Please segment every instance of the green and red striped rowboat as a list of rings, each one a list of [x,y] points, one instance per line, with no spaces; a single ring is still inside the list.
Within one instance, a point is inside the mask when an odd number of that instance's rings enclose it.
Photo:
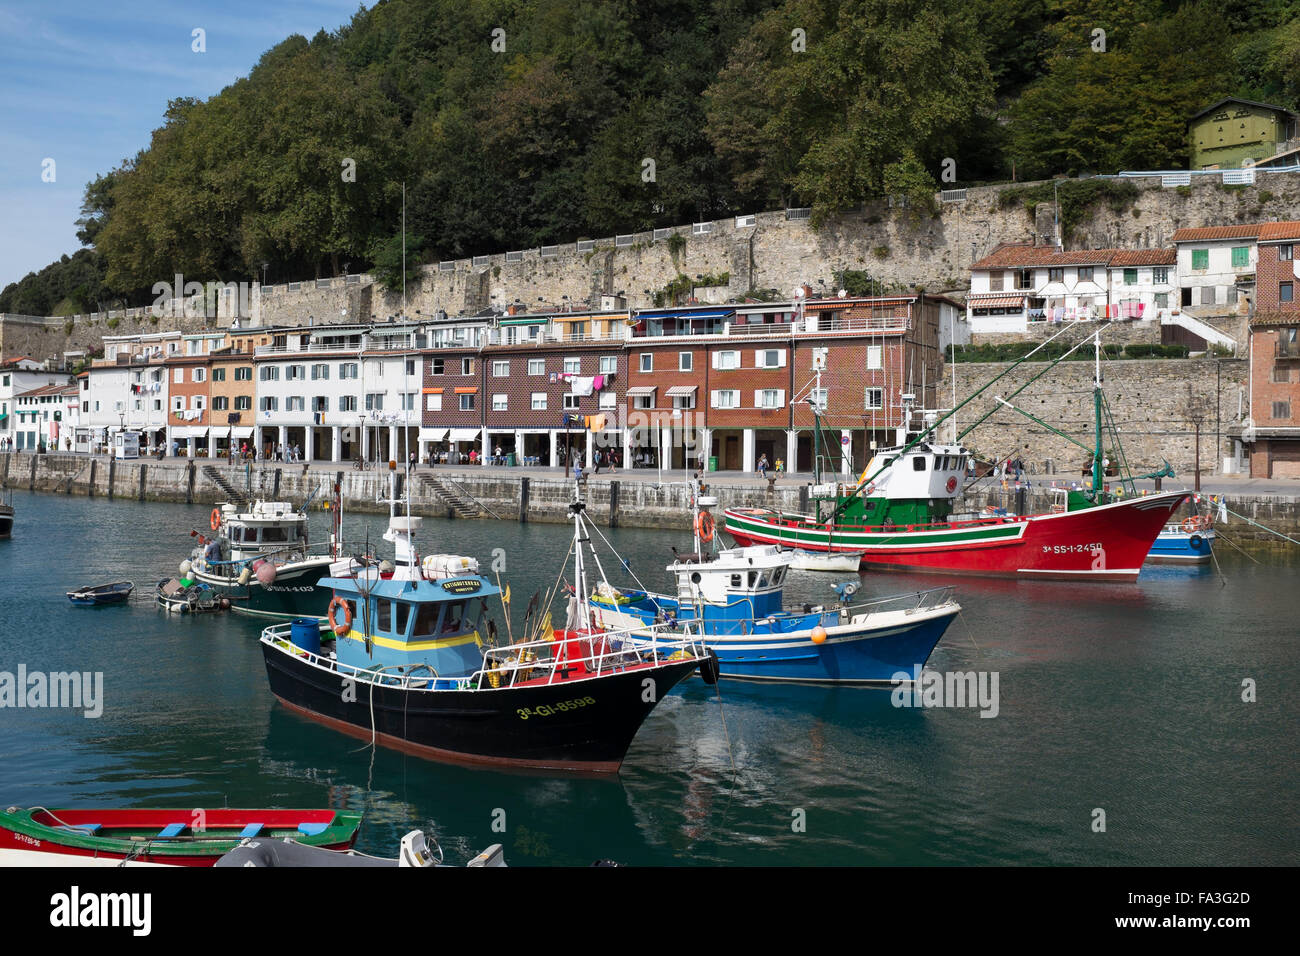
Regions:
[[[210,866],[246,838],[273,840],[291,839],[309,846],[343,850],[354,845],[362,814],[343,813],[330,809],[58,809],[10,807],[0,813],[0,865],[35,866],[155,865]]]
[[[773,544],[816,551],[863,551],[863,569],[1001,577],[1109,581],[1135,581],[1154,541],[1189,492],[1167,492],[1058,513],[890,526],[836,523],[831,527],[809,516],[755,508],[726,509],[724,528],[739,545]]]

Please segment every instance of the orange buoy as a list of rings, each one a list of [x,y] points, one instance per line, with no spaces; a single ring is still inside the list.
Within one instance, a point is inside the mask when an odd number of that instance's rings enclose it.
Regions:
[[[336,594],[330,602],[327,615],[328,623],[335,634],[341,636],[350,630],[353,619],[353,615],[350,605]],[[344,613],[342,621],[336,620],[336,612],[340,607]]]
[[[214,508],[211,513],[210,520],[210,524],[211,530],[215,531],[219,530],[221,522],[221,512],[219,508]]]
[[[697,534],[702,542],[707,544],[713,540],[715,527],[715,522],[711,513],[707,512],[701,512],[696,519],[695,529]]]
[[[811,636],[812,643],[819,645],[824,643],[827,639],[827,631],[821,625],[817,625],[812,629]]]

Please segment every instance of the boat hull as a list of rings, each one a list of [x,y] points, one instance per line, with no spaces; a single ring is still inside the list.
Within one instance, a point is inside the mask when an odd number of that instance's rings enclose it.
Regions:
[[[774,544],[811,550],[864,551],[862,566],[867,569],[998,577],[1104,581],[1135,581],[1157,535],[1189,493],[1168,492],[1062,513],[971,521],[915,529],[837,525],[832,533],[806,516],[782,514],[763,509],[727,509],[724,529],[740,544]]]
[[[1147,558],[1148,563],[1179,564],[1199,564],[1210,563],[1215,537],[1214,530],[1207,530],[1190,533],[1179,531],[1163,531],[1157,538]]]
[[[265,586],[252,577],[245,585],[240,585],[236,578],[196,569],[192,572],[192,577],[225,595],[231,601],[231,611],[271,621],[286,621],[307,617],[323,620],[333,593],[330,588],[320,586],[318,582],[329,574],[330,558],[280,566],[274,583]]]
[[[549,683],[475,690],[410,688],[360,681],[300,654],[285,650],[264,639],[262,644],[271,691],[288,709],[342,732],[391,748],[442,762],[548,770],[599,773],[616,772],[640,726],[661,698],[700,665],[694,658],[593,677],[573,677]]]
[[[134,865],[209,866],[240,843],[239,831],[250,822],[264,825],[260,837],[267,839],[291,838],[310,845],[343,851],[353,845],[362,817],[358,814],[341,814],[331,810],[135,809],[46,811],[10,809],[0,813],[0,862],[16,865],[122,865],[125,860]],[[161,839],[155,834],[172,822],[193,826],[184,837]],[[79,832],[69,827],[97,823],[99,833]],[[319,833],[308,835],[297,830],[305,822],[321,828]],[[53,820],[41,822],[47,814],[69,825],[59,825]]]
[[[869,620],[824,627],[825,639],[818,643],[808,628],[786,633],[710,633],[707,624],[702,640],[717,656],[721,678],[757,681],[800,683],[881,685],[892,684],[900,672],[909,676],[925,664],[961,607],[951,604],[914,612],[898,610],[868,616]],[[631,628],[648,623],[642,617],[593,601],[592,608],[599,623],[612,628]]]
[[[14,513],[9,506],[0,505],[0,539],[7,539],[11,537],[14,520]]]

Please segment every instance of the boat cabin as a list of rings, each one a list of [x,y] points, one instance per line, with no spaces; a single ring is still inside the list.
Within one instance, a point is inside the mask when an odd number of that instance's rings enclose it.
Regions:
[[[706,620],[721,617],[734,618],[738,621],[764,617],[782,611],[782,590],[791,559],[789,554],[774,546],[765,545],[722,550],[713,560],[699,561],[691,559],[674,561],[667,569],[674,579],[676,586],[676,597],[682,608],[702,606]]]
[[[242,513],[232,504],[221,504],[221,529],[228,544],[230,561],[246,560],[270,553],[306,550],[308,546],[308,516],[297,510],[288,502],[271,502],[258,500],[249,512]]]
[[[960,495],[972,461],[970,451],[963,446],[923,442],[910,449],[885,449],[874,454],[858,480],[864,486],[854,495],[854,486],[833,483],[812,486],[810,499],[844,505],[839,520],[846,524],[877,526],[924,524],[945,521],[951,513],[953,501]]]
[[[346,604],[351,623],[347,632],[337,635],[335,651],[338,662],[360,668],[408,671],[416,666],[433,670],[436,676],[464,676],[481,667],[483,642],[490,636],[489,600],[501,592],[491,583],[473,572],[441,577],[426,564],[410,579],[376,567],[359,568],[354,575],[340,576],[341,569],[332,569],[333,576],[321,580],[320,585],[329,588]]]

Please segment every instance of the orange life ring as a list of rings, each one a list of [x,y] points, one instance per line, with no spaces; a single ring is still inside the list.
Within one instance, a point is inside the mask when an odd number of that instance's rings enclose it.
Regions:
[[[210,520],[210,524],[211,530],[215,531],[219,530],[221,522],[221,512],[219,508],[214,508],[211,513]]]
[[[695,529],[698,536],[703,543],[710,543],[714,536],[715,522],[711,513],[707,512],[701,512],[696,519]]]
[[[1185,519],[1182,523],[1182,530],[1186,533],[1193,533],[1208,528],[1210,522],[1205,516],[1197,515]]]
[[[341,636],[350,630],[353,619],[353,613],[349,604],[339,596],[335,595],[330,602],[327,617],[328,623],[335,634]],[[335,613],[338,608],[343,608],[343,619],[341,623],[336,620]]]

